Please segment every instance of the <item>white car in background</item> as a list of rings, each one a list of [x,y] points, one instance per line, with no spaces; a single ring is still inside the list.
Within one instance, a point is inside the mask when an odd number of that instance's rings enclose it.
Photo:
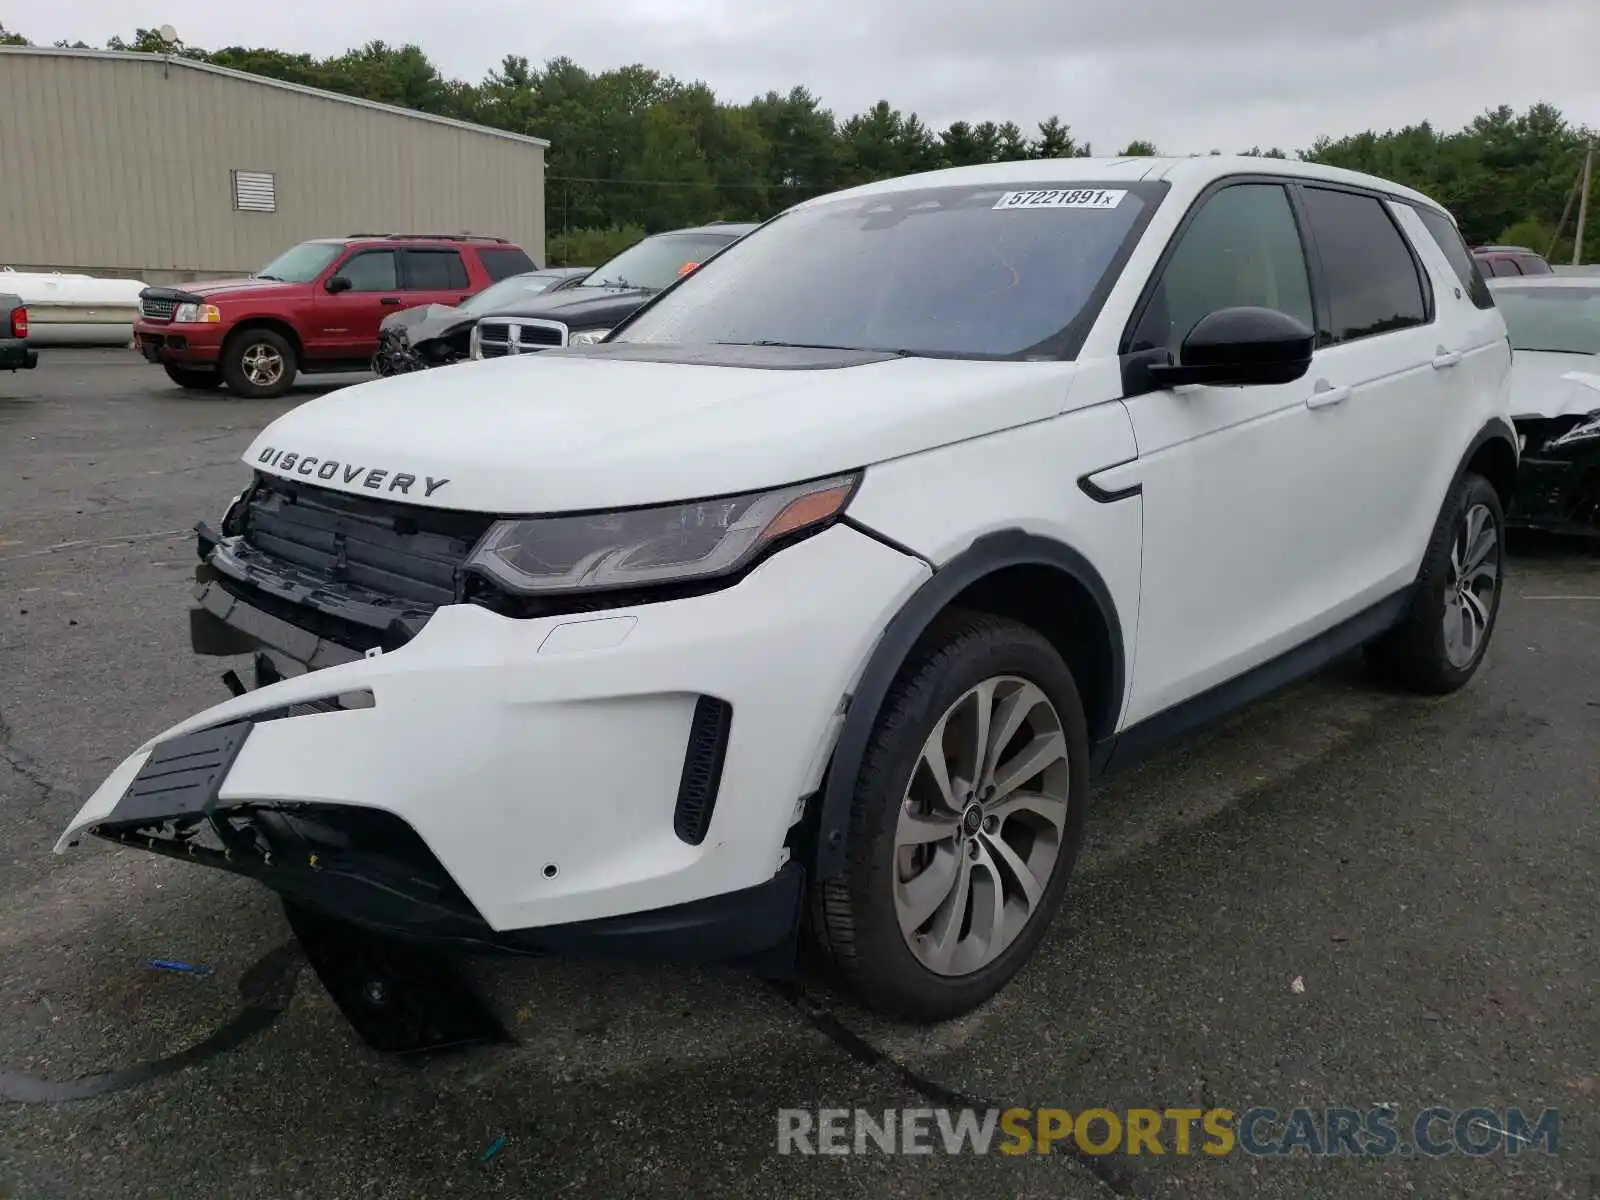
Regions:
[[[1488,285],[1503,315],[1513,350],[1511,407],[1523,453],[1523,468],[1508,516],[1512,524],[1564,534],[1600,536],[1600,275],[1555,274],[1546,276],[1494,279]]]
[[[1027,161],[918,174],[807,201],[770,221],[650,300],[600,343],[377,380],[311,400],[270,424],[245,454],[255,479],[198,547],[204,561],[191,639],[201,654],[256,654],[258,686],[155,736],[116,769],[64,831],[59,850],[84,833],[257,877],[297,906],[372,932],[503,951],[786,962],[804,930],[867,1006],[914,1019],[951,1018],[990,998],[1029,960],[1061,902],[1082,839],[1090,780],[1359,646],[1401,685],[1435,695],[1463,687],[1482,663],[1501,603],[1503,506],[1517,475],[1505,327],[1450,216],[1427,197],[1383,180],[1297,161],[1200,157]]]

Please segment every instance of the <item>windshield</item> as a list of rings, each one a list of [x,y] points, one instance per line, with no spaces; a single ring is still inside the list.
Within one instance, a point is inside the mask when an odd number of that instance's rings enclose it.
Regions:
[[[1162,185],[1077,185],[1068,188],[1021,185],[929,188],[838,200],[791,211],[745,239],[636,317],[613,337],[614,341],[804,345],[971,358],[1073,356],[1098,308],[1098,290],[1122,248],[1140,231]]]
[[[342,243],[306,242],[295,246],[274,259],[254,274],[258,278],[304,283],[314,281],[345,249]]]
[[[670,285],[688,268],[698,264],[726,246],[736,236],[731,234],[663,234],[644,239],[586,276],[579,285],[583,287],[627,287],[658,291]]]
[[[459,306],[461,312],[475,316],[485,313],[528,296],[537,295],[559,282],[558,278],[543,274],[531,273],[511,277],[489,286]]]
[[[1600,354],[1600,284],[1592,287],[1496,287],[1495,298],[1506,324],[1513,350],[1554,352],[1593,355]]]

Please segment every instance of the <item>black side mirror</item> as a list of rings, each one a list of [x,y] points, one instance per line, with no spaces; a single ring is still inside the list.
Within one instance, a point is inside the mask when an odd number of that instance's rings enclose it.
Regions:
[[[347,277],[336,275],[326,280],[325,289],[332,295],[352,289],[352,281]]]
[[[1169,388],[1183,385],[1242,386],[1281,384],[1296,381],[1309,370],[1315,345],[1315,333],[1299,320],[1277,310],[1259,307],[1234,307],[1215,311],[1200,320],[1185,338],[1176,364],[1146,360],[1145,373],[1151,388]]]

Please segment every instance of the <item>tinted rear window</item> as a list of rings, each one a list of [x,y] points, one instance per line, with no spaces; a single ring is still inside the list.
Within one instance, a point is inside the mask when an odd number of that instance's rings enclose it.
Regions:
[[[1384,204],[1370,196],[1309,186],[1302,191],[1320,260],[1329,301],[1332,341],[1344,342],[1420,325],[1428,322],[1428,304],[1417,264],[1406,241]]]
[[[1548,275],[1554,273],[1546,261],[1539,257],[1530,255],[1517,256],[1516,261],[1522,273],[1526,275]]]
[[[1478,262],[1472,255],[1454,223],[1443,213],[1433,209],[1416,206],[1415,211],[1449,262],[1452,269],[1473,303],[1480,309],[1494,308],[1494,299],[1479,270]]]
[[[447,249],[415,249],[404,251],[407,285],[410,289],[439,291],[464,289],[469,286],[468,274],[458,251]]]
[[[537,269],[536,265],[522,249],[514,247],[499,247],[495,248],[480,248],[477,253],[486,273],[492,281],[497,281],[519,274]]]

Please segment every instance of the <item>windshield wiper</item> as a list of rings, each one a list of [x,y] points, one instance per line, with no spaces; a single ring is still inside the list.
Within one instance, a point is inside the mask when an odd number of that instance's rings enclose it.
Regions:
[[[718,341],[710,344],[737,346],[752,346],[828,350],[858,353],[878,353],[889,354],[904,358],[916,356],[914,352],[906,349],[850,346],[830,344],[808,343],[799,343],[768,339],[749,342]]]
[[[282,277],[273,274],[265,273],[260,273],[253,277],[260,279],[275,281],[283,281]]]

